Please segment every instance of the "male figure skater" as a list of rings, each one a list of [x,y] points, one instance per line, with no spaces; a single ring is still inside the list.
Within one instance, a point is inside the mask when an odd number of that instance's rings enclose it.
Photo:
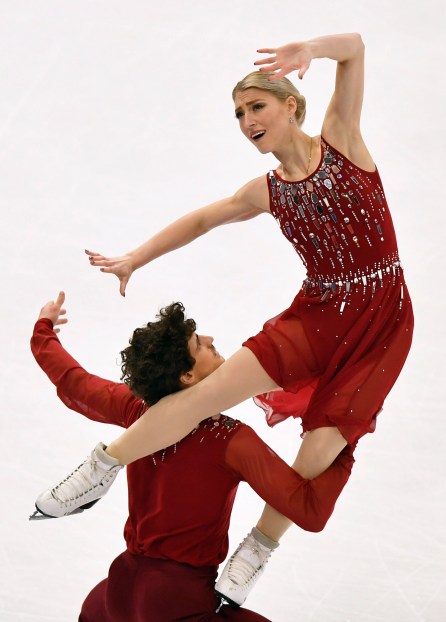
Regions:
[[[135,622],[139,620],[166,622],[182,619],[207,621],[220,620],[267,621],[263,616],[243,608],[235,609],[221,603],[213,590],[218,565],[227,555],[230,516],[239,481],[247,481],[261,497],[305,530],[321,531],[332,512],[336,500],[348,479],[353,465],[352,448],[348,446],[327,470],[314,480],[304,480],[284,462],[246,425],[229,417],[217,414],[203,422],[179,443],[129,465],[127,469],[129,502],[129,514],[124,533],[128,549],[113,561],[108,576],[91,591],[82,607],[79,622]],[[185,318],[182,303],[175,303],[161,310],[157,320],[135,330],[129,345],[121,354],[124,384],[109,381],[88,373],[64,349],[55,333],[58,325],[65,323],[62,291],[55,302],[50,301],[42,308],[31,339],[31,347],[37,362],[56,386],[59,398],[70,408],[93,420],[128,427],[150,406],[167,394],[193,386],[219,366],[224,360],[214,347],[212,337],[197,334],[195,321]],[[77,478],[90,478],[93,483],[115,477],[120,467],[98,446],[87,460],[62,483],[39,496],[36,507],[53,516],[63,516],[79,505],[76,489]],[[232,573],[249,573],[260,557],[262,569],[277,544],[255,529],[244,541],[245,556]],[[91,506],[87,496],[81,506]]]

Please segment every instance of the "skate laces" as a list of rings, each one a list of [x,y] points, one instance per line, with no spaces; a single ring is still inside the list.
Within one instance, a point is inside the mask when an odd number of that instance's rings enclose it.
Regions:
[[[228,573],[230,580],[240,586],[248,584],[261,569],[262,571],[265,564],[270,556],[272,551],[268,548],[257,542],[252,535],[248,535],[242,543],[231,559]]]
[[[99,484],[109,469],[103,468],[98,464],[98,460],[91,456],[84,461],[81,465],[59,484],[51,490],[53,498],[62,503],[66,503],[84,494]]]

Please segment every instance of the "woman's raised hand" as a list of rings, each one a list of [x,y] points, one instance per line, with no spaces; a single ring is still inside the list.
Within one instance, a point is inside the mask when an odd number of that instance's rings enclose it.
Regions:
[[[298,71],[298,78],[302,79],[309,67],[313,58],[310,45],[306,42],[296,42],[287,44],[277,48],[261,48],[256,52],[275,55],[255,61],[254,65],[261,66],[259,71],[273,71],[276,75],[269,77],[272,82],[294,71]]]
[[[102,272],[115,274],[118,278],[120,282],[120,286],[119,290],[121,295],[125,297],[125,292],[127,284],[134,270],[133,267],[131,257],[128,255],[117,257],[108,258],[98,253],[87,250],[84,251],[89,257],[90,265],[99,267]]]

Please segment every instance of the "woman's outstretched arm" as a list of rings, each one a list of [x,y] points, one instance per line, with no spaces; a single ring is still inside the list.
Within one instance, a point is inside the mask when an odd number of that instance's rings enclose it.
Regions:
[[[187,214],[160,231],[134,250],[122,256],[116,257],[107,257],[99,253],[86,250],[91,265],[100,267],[102,272],[115,274],[120,280],[120,294],[124,297],[127,284],[134,271],[161,256],[186,245],[204,234],[221,225],[247,220],[269,211],[269,202],[266,178],[262,176],[246,184],[231,197],[226,198]]]

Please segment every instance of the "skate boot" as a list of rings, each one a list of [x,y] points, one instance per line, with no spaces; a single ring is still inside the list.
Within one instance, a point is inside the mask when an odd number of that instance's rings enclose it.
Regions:
[[[255,528],[254,528],[243,541],[239,546],[235,552],[230,558],[216,584],[215,589],[217,595],[233,606],[240,607],[244,602],[259,578],[263,573],[267,562],[271,554],[279,545],[265,536]]]
[[[99,499],[105,495],[122,467],[116,459],[105,453],[105,444],[99,443],[88,458],[74,471],[54,488],[48,489],[39,495],[35,504],[36,510],[29,520],[37,520],[45,518],[55,518],[81,512],[92,507]]]

